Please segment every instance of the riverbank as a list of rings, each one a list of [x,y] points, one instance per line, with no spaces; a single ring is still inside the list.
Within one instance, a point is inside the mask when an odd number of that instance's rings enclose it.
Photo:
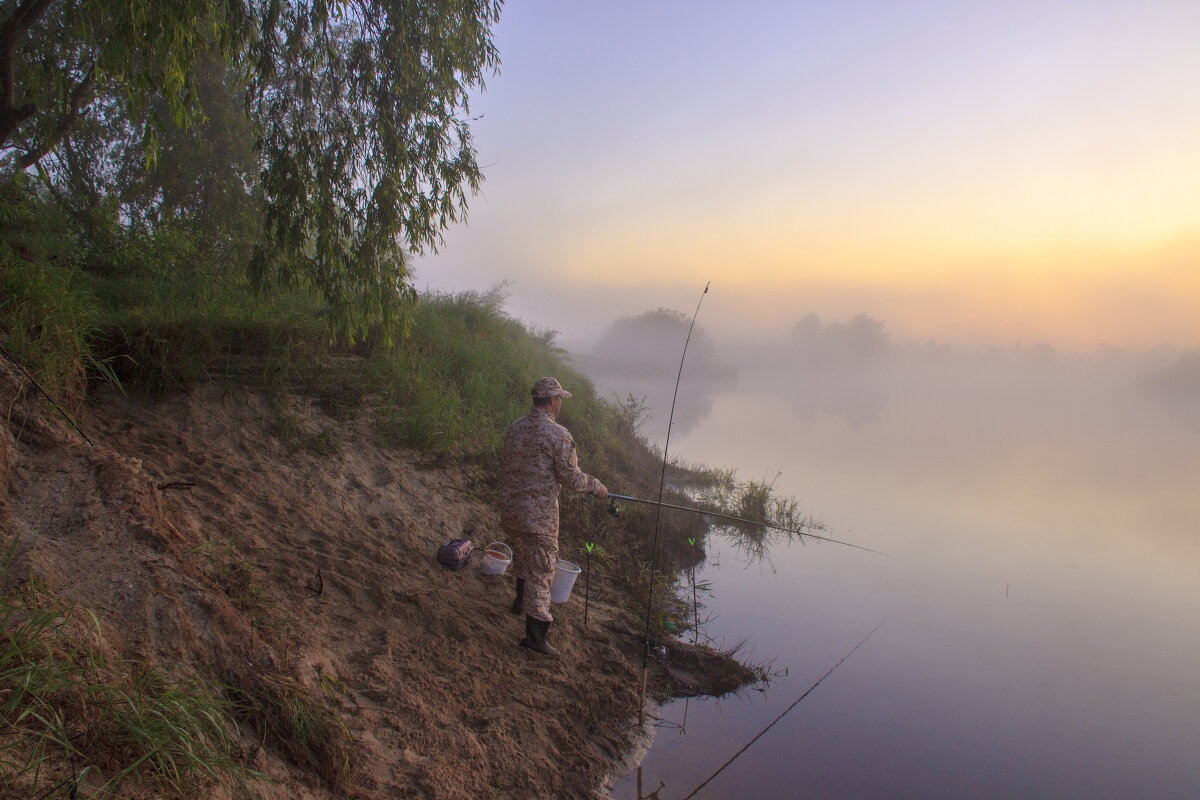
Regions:
[[[433,557],[440,542],[465,535],[479,546],[502,538],[493,497],[494,477],[481,462],[379,445],[370,412],[340,418],[302,395],[267,396],[214,380],[152,402],[107,389],[92,397],[81,425],[94,445],[62,421],[6,362],[0,395],[10,413],[0,440],[4,546],[16,551],[0,582],[3,592],[38,590],[94,610],[108,656],[222,682],[240,701],[233,760],[266,778],[250,784],[265,798],[422,797],[441,799],[597,796],[614,763],[638,741],[642,640],[636,602],[601,579],[590,582],[585,620],[582,578],[568,603],[556,607],[552,639],[564,655],[552,661],[517,648],[523,620],[508,613],[512,576],[486,576],[474,565],[448,572]],[[652,695],[730,692],[753,675],[720,654],[672,642],[665,662],[651,661]],[[328,711],[319,747],[307,747],[262,699],[283,697]],[[582,562],[583,553],[564,552],[563,557]],[[233,790],[207,787],[213,797]]]

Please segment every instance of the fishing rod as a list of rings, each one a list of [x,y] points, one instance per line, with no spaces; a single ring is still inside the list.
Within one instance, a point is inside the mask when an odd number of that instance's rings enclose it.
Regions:
[[[656,508],[654,533],[651,552],[649,584],[647,594],[641,680],[641,698],[639,724],[645,726],[645,706],[648,684],[648,668],[650,649],[650,627],[654,600],[662,505]],[[698,302],[689,327],[680,361],[668,422],[659,487],[659,501],[661,502],[664,491],[673,418],[686,355],[701,305],[711,286],[711,282],[707,282]]]
[[[880,629],[887,620],[883,620],[873,630],[864,637],[834,665],[791,704],[710,776],[681,800],[690,800],[738,758],[785,716],[818,688],[820,684],[842,665]]]
[[[886,556],[888,554],[863,546],[811,533],[805,532],[801,529],[793,529],[778,525],[725,514],[658,501],[641,499],[634,497],[615,494],[610,492],[608,496],[610,500],[609,513],[619,517],[620,509],[615,500],[639,503],[704,515],[722,519],[760,526],[777,530],[796,535],[834,543]]]

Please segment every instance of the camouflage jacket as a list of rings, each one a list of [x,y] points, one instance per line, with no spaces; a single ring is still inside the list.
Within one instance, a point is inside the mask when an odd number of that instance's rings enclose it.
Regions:
[[[500,498],[501,522],[507,530],[544,535],[557,535],[559,520],[558,488],[562,485],[579,492],[593,491],[599,482],[579,469],[573,438],[568,430],[555,422],[547,409],[535,407],[530,413],[513,422],[505,432],[501,459]]]

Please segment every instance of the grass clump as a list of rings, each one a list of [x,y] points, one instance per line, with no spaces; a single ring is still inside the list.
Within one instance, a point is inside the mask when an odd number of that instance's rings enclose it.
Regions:
[[[227,681],[231,698],[239,718],[257,731],[264,745],[278,749],[296,766],[317,774],[333,790],[344,788],[350,776],[353,740],[345,724],[330,701],[335,699],[333,690],[327,686],[323,697],[309,690],[293,678],[263,673],[251,673],[240,676],[231,676]]]
[[[142,662],[110,660],[103,655],[98,619],[83,607],[58,601],[41,587],[28,588],[0,599],[0,797],[73,798],[86,786],[93,798],[199,797],[215,783],[245,793],[253,776],[234,759],[230,724],[231,704],[223,698],[216,684],[194,676],[174,680],[161,669]]]
[[[553,347],[550,335],[539,338],[530,335],[525,326],[502,312],[503,292],[501,286],[489,293],[430,294],[422,297],[414,309],[411,335],[393,348],[377,350],[372,356],[373,387],[386,402],[384,431],[392,442],[424,449],[446,449],[468,454],[496,453],[507,424],[527,411],[529,388],[538,377],[564,369],[562,353]]]
[[[93,363],[89,331],[92,309],[88,295],[79,285],[71,271],[55,267],[40,269],[0,249],[0,343],[11,357],[26,368],[43,387],[74,413],[82,408],[85,396],[87,365]]]
[[[90,355],[90,333],[95,311],[94,301],[73,262],[62,216],[34,201],[19,185],[21,181],[15,179],[0,186],[0,342],[9,355],[27,368],[46,389],[54,394],[72,411],[78,411],[83,403],[86,369]]]

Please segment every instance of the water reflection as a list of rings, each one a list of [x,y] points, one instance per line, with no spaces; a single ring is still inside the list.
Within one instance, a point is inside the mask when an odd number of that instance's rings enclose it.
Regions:
[[[643,768],[639,766],[636,772],[637,788],[637,796],[638,800],[660,800],[659,793],[665,786],[665,782],[660,780],[656,789],[646,794],[643,789]]]
[[[688,460],[736,466],[745,474],[783,473],[777,485],[828,526],[830,535],[888,551],[887,559],[825,543],[778,545],[767,568],[751,568],[734,544],[717,537],[696,576],[711,586],[705,634],[721,643],[749,638],[752,659],[773,662],[789,676],[740,699],[668,705],[661,711],[668,722],[687,720],[687,734],[664,727],[645,763],[643,788],[679,800],[777,715],[884,616],[887,626],[697,797],[1070,798],[1188,797],[1200,783],[1200,645],[1193,634],[1200,628],[1200,447],[1194,356],[1165,353],[1059,353],[1045,347],[971,353],[894,344],[876,335],[860,362],[814,371],[811,356],[788,361],[782,342],[773,363],[738,357],[739,389],[715,392],[709,420],[671,443]],[[631,779],[613,792],[618,800],[642,795]],[[845,402],[865,393],[872,401],[854,408]]]

